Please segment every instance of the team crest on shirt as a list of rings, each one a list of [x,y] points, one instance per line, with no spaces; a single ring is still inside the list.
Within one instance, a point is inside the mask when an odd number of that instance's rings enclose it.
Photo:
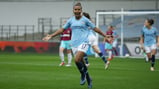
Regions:
[[[80,23],[84,25],[86,23],[83,21]]]

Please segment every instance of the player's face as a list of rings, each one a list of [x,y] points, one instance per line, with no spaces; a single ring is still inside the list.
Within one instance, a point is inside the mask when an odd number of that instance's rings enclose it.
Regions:
[[[146,27],[150,26],[150,25],[146,19],[144,24]]]
[[[108,29],[109,30],[113,30],[113,28],[109,26]]]
[[[113,39],[112,35],[106,35],[107,40],[111,41]]]
[[[74,6],[73,11],[76,18],[79,19],[81,17],[81,13],[82,11],[81,6]]]

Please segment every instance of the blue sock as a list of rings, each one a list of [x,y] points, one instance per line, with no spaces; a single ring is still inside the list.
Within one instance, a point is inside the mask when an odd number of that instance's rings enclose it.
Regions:
[[[88,85],[90,85],[91,81],[91,79],[89,73],[86,73],[86,77]]]
[[[151,67],[154,67],[155,63],[155,55],[152,55],[151,62]]]
[[[98,54],[104,62],[105,63],[108,61],[106,59],[102,52],[101,52],[99,53]]]
[[[86,75],[86,77],[88,85],[90,85],[91,81],[90,75],[89,74],[87,70],[87,68],[84,64],[84,72]]]
[[[84,69],[83,64],[82,62],[76,62],[76,65],[80,73],[83,74],[84,73],[83,70]]]
[[[83,58],[86,64],[89,64],[88,57],[86,53]]]
[[[87,71],[88,73],[87,69],[86,64],[85,66],[84,62],[82,62],[83,64],[83,71],[86,75]]]
[[[87,68],[83,61],[79,61],[81,62],[76,62],[76,65],[81,74],[82,78],[83,79],[84,79],[86,74],[87,74]]]

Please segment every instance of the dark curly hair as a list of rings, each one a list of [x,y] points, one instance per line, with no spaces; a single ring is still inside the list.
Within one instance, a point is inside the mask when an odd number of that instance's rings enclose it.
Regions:
[[[152,19],[147,19],[148,23],[152,26],[154,24],[154,20]]]
[[[91,19],[91,18],[89,14],[85,12],[83,12],[83,15],[89,19],[90,21]]]

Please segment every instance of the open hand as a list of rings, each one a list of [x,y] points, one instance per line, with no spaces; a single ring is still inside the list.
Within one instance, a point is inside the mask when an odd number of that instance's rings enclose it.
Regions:
[[[46,41],[47,41],[51,39],[51,36],[48,34],[41,40]]]

